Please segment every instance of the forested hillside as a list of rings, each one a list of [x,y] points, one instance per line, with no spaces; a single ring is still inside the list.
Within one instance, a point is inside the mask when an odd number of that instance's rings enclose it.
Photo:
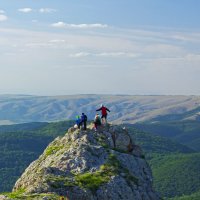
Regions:
[[[196,200],[199,195],[198,190],[199,192],[200,186],[200,153],[194,153],[195,151],[188,147],[172,140],[164,137],[153,134],[150,134],[137,129],[133,128],[133,125],[129,125],[130,129],[134,129],[134,134],[137,141],[143,148],[145,150],[145,154],[150,164],[153,173],[154,181],[154,185],[155,189],[159,192],[162,197],[166,197],[167,199],[171,197],[186,195],[189,200],[189,197],[194,198]],[[192,128],[195,129],[195,126]]]
[[[63,122],[51,123],[30,123],[17,125],[5,126],[0,126],[0,186],[0,191],[10,191],[18,177],[19,177],[28,165],[39,156],[50,142],[56,137],[60,135],[63,135],[72,124],[74,122],[68,121]]]
[[[199,121],[186,120],[182,121],[168,121],[164,122],[148,123],[144,123],[136,124],[133,126],[143,131],[148,132],[154,135],[157,135],[172,139],[180,143],[184,144],[193,149],[200,152],[200,123]]]
[[[137,143],[141,145],[147,155],[151,155],[151,153],[167,154],[174,153],[193,153],[196,151],[190,148],[185,145],[179,143],[167,138],[161,136],[149,134],[150,133],[146,132],[136,129],[138,128],[132,128],[135,126],[130,125],[126,125],[134,134],[135,140],[136,138]]]
[[[170,198],[170,200],[199,200],[200,198],[200,191],[196,192],[190,195],[184,195],[180,197]]]
[[[180,196],[184,194],[185,195],[189,195],[193,193],[198,191],[200,188],[200,153],[195,153],[191,154],[185,154],[163,155],[153,155],[151,159],[149,161],[153,172],[153,176],[155,177],[154,181],[154,185],[156,189],[162,196],[169,197]]]

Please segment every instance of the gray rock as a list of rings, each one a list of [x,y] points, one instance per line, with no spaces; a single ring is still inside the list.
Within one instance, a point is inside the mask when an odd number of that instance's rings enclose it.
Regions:
[[[9,198],[8,198],[4,195],[0,195],[0,200],[9,200]]]
[[[71,128],[65,136],[61,138],[57,138],[52,142],[49,145],[41,156],[29,166],[15,184],[13,191],[16,191],[21,188],[25,189],[26,194],[33,193],[54,193],[58,195],[66,194],[69,199],[90,200],[131,200],[135,199],[140,200],[156,200],[161,199],[152,188],[152,176],[150,167],[144,158],[143,153],[140,147],[134,144],[133,138],[130,135],[127,130],[115,125],[106,125],[105,127],[101,127],[96,131],[92,130],[92,126],[89,126],[87,131],[78,130]]]

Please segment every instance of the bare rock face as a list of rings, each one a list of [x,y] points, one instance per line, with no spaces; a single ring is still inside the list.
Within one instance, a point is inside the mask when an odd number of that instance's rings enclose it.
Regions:
[[[4,195],[0,195],[0,200],[6,200],[8,198]]]
[[[82,130],[69,129],[65,136],[56,138],[46,149],[42,155],[28,167],[16,183],[13,189],[13,193],[23,189],[25,194],[55,194],[60,196],[62,195],[71,200],[134,200],[156,200],[161,199],[152,188],[152,176],[150,168],[144,158],[143,152],[139,146],[135,145],[131,134],[124,128],[120,126],[107,125],[104,127],[100,127],[99,130],[95,131],[90,126],[86,131]]]

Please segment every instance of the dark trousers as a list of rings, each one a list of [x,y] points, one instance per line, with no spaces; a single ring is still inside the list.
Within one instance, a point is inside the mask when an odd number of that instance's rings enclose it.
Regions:
[[[83,123],[84,127],[84,130],[88,129],[87,128],[87,122],[85,120]]]

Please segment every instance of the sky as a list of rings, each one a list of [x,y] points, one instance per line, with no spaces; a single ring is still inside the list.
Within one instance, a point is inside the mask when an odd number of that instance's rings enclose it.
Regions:
[[[141,95],[200,95],[200,14],[200,0],[194,0],[79,0],[43,0],[39,1],[33,0],[0,0],[0,94],[58,95],[83,94],[118,94]]]

